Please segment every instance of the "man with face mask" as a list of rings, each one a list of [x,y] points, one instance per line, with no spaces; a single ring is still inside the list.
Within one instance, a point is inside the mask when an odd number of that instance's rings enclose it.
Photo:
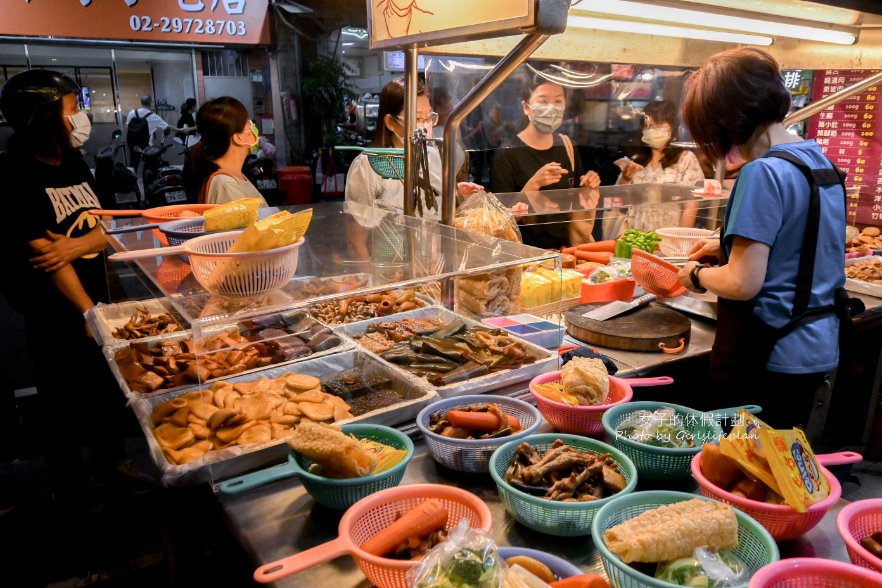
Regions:
[[[501,193],[523,191],[534,211],[546,213],[561,210],[591,209],[597,203],[581,202],[576,194],[567,202],[542,197],[535,193],[545,190],[558,190],[584,186],[595,188],[600,185],[600,176],[592,170],[582,175],[582,163],[579,153],[568,136],[557,132],[563,123],[566,101],[564,87],[548,80],[548,76],[541,73],[523,91],[522,111],[529,123],[515,138],[505,143],[494,154],[491,175],[492,192]],[[559,219],[555,218],[555,224],[523,226],[522,233],[525,243],[543,248],[558,248],[576,241],[583,243],[591,239],[590,228],[586,226],[578,235],[569,235],[568,230],[576,226],[567,227],[565,223],[574,219],[562,214]],[[542,220],[547,224],[551,219],[547,217]]]
[[[681,147],[671,147],[675,129],[679,128],[679,119],[676,107],[673,103],[665,101],[651,102],[643,111],[641,146],[630,160],[625,158],[615,161],[622,171],[616,184],[672,183],[676,184],[693,185],[703,181],[704,174],[695,154]]]
[[[33,363],[45,457],[55,500],[67,506],[83,504],[88,495],[88,473],[79,455],[80,445],[89,447],[93,457],[93,484],[133,492],[146,492],[154,485],[151,479],[133,470],[125,458],[125,426],[136,426],[98,345],[90,337],[82,314],[98,302],[109,302],[103,250],[107,247],[99,221],[90,211],[101,207],[94,188],[94,179],[78,148],[88,137],[90,124],[78,106],[79,87],[71,78],[52,70],[34,69],[12,76],[0,90],[0,110],[14,130],[8,153],[0,162],[9,222],[2,233],[7,262],[2,291],[14,308],[24,314],[28,346]]]

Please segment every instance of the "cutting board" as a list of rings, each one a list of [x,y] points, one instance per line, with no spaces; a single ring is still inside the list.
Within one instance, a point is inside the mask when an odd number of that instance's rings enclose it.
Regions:
[[[691,321],[680,313],[655,303],[628,313],[601,322],[585,318],[583,314],[604,304],[581,305],[566,312],[564,316],[568,334],[574,338],[586,343],[603,347],[628,351],[661,352],[662,348],[673,349],[680,347],[682,338],[684,344],[688,344],[691,330]]]

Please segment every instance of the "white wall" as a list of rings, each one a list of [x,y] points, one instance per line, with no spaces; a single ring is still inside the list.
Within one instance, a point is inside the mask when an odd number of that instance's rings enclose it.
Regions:
[[[204,101],[206,101],[223,96],[232,96],[244,104],[251,114],[252,106],[252,89],[250,80],[246,77],[221,77],[205,76],[204,80],[205,94]]]
[[[154,101],[166,100],[176,110],[172,112],[159,112],[168,123],[175,124],[179,118],[181,104],[188,98],[195,97],[192,64],[188,61],[158,61],[153,64],[153,81],[155,88]]]

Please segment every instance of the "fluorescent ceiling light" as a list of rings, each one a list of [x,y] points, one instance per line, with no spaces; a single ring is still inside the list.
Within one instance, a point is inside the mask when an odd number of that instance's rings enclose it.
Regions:
[[[665,4],[651,4],[622,0],[606,0],[602,2],[594,2],[587,10],[591,12],[638,18],[704,27],[734,30],[757,34],[796,38],[838,44],[850,45],[855,43],[856,35],[849,32],[829,28],[823,23],[813,26],[738,16],[713,11],[713,7],[701,10],[693,10]]]
[[[771,45],[773,41],[771,37],[683,27],[647,23],[632,21],[608,19],[570,15],[568,19],[568,27],[591,29],[672,37],[726,42],[740,44],[747,44],[767,46]]]
[[[368,35],[367,31],[363,29],[352,29],[345,28],[341,30],[344,36],[351,36],[355,37],[359,39],[365,39]]]

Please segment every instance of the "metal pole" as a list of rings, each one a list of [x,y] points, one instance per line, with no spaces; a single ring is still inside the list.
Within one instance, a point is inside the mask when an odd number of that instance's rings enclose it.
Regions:
[[[878,83],[882,83],[882,71],[868,77],[863,80],[819,100],[793,113],[784,119],[783,123],[785,127],[804,120],[849,97],[859,93],[871,86]]]
[[[405,215],[414,216],[414,201],[413,196],[416,184],[416,171],[414,163],[414,146],[409,139],[416,128],[415,122],[418,80],[418,52],[415,45],[405,49],[405,107],[404,114],[405,118],[404,147],[404,171],[403,210]],[[385,123],[382,121],[377,121],[377,125]]]
[[[455,190],[456,182],[455,149],[461,123],[468,114],[503,82],[549,38],[548,34],[531,33],[519,42],[517,46],[500,61],[452,110],[445,125],[443,141],[443,181],[441,199],[442,224],[452,225],[455,208]]]

